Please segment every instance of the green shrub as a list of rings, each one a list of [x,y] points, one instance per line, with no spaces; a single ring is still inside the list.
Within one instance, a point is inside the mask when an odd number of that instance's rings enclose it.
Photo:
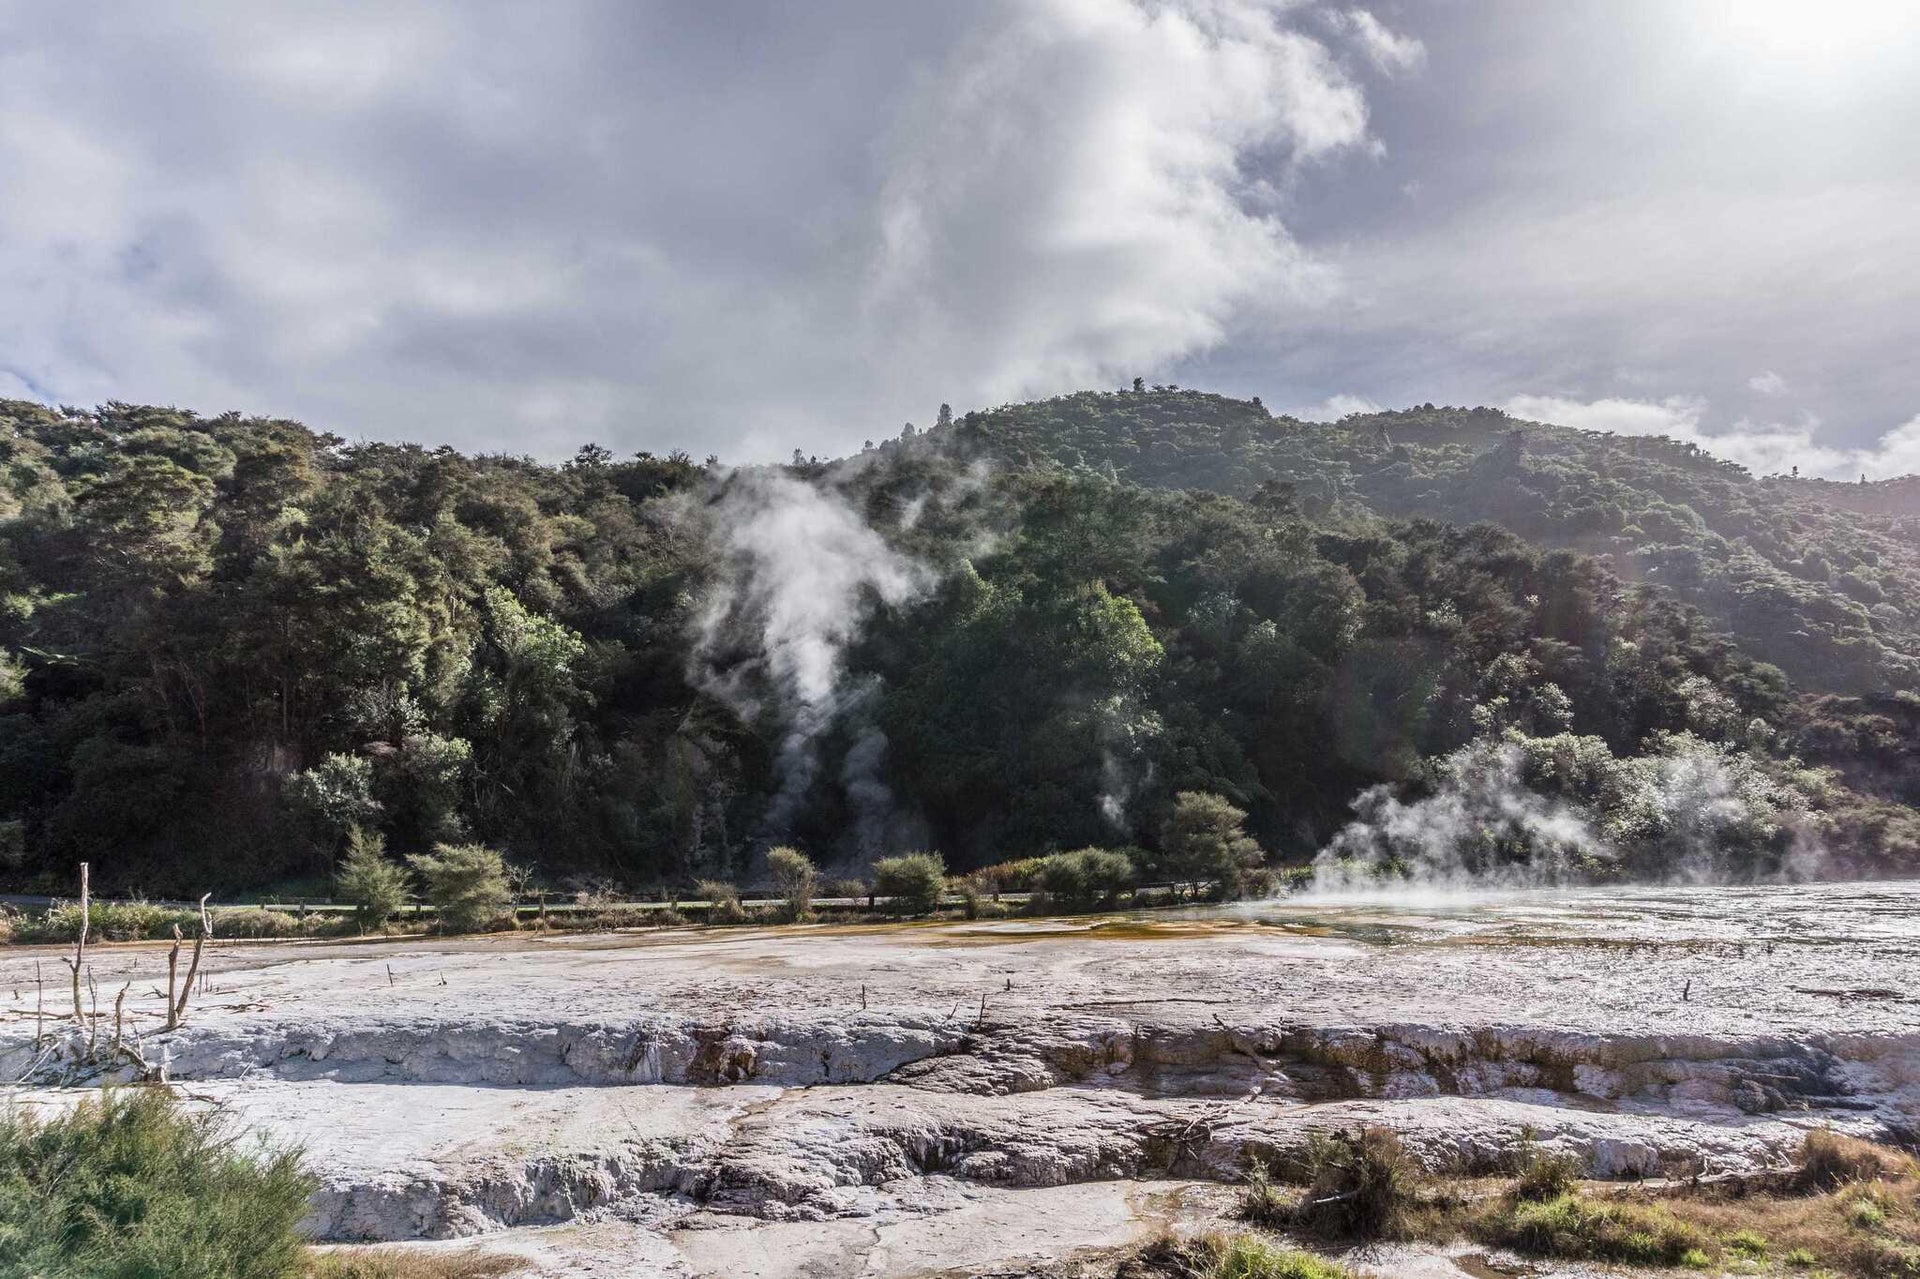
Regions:
[[[422,881],[427,901],[435,908],[441,930],[449,932],[473,932],[496,921],[511,901],[504,860],[498,851],[479,844],[439,844],[431,853],[414,855],[407,860]]]
[[[796,849],[782,846],[770,849],[767,855],[769,870],[775,892],[784,900],[787,918],[794,923],[809,918],[817,883],[817,871],[812,861]]]
[[[378,834],[355,825],[348,833],[346,852],[336,873],[336,892],[356,908],[356,919],[362,931],[378,929],[399,913],[409,897],[410,881],[405,868],[384,857],[384,839]]]
[[[873,867],[873,879],[876,895],[888,899],[887,910],[897,915],[926,915],[938,909],[946,880],[944,861],[938,853],[920,852],[878,860]]]
[[[1487,1242],[1528,1253],[1572,1260],[1610,1261],[1636,1265],[1690,1265],[1689,1255],[1703,1252],[1710,1242],[1702,1230],[1681,1220],[1667,1207],[1657,1204],[1638,1204],[1619,1199],[1596,1199],[1569,1192],[1547,1200],[1531,1201],[1509,1198],[1481,1219],[1477,1233]]]
[[[995,864],[974,873],[990,887],[989,892],[1007,891],[1020,892],[1029,891],[1037,885],[1040,873],[1046,861],[1045,857],[1031,857]]]
[[[721,925],[733,925],[747,922],[747,915],[741,904],[738,889],[732,882],[717,880],[702,880],[695,885],[696,895],[710,904],[705,916],[707,923]]]
[[[297,1151],[246,1150],[216,1116],[189,1113],[163,1090],[146,1089],[87,1098],[61,1117],[42,1121],[18,1107],[0,1118],[0,1274],[23,1279],[288,1279],[301,1273],[304,1246],[296,1229],[316,1182],[302,1170]]]
[[[163,906],[142,901],[115,902],[94,900],[89,915],[89,936],[91,940],[112,942],[162,939],[170,936],[175,925],[189,935],[199,928],[198,910]],[[82,914],[78,903],[57,903],[43,914],[19,916],[14,923],[14,940],[24,944],[70,943],[77,938]]]
[[[1054,854],[1043,859],[1039,879],[1049,906],[1079,912],[1110,905],[1133,883],[1134,865],[1124,853],[1089,846],[1075,851]]]
[[[261,908],[238,908],[218,911],[213,916],[214,933],[217,937],[251,939],[262,939],[306,936],[332,931],[332,921],[316,915],[304,920],[292,913]]]

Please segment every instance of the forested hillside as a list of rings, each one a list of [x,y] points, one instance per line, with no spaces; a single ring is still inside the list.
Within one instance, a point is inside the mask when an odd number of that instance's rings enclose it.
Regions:
[[[645,883],[755,874],[775,839],[851,869],[880,852],[935,847],[956,870],[1079,845],[1139,845],[1150,864],[1176,793],[1215,792],[1248,812],[1248,828],[1273,858],[1302,862],[1333,840],[1353,859],[1427,857],[1440,810],[1477,817],[1464,851],[1470,869],[1542,860],[1580,876],[1920,869],[1912,681],[1914,517],[1866,516],[1649,441],[1612,441],[1443,410],[1308,428],[1214,396],[1085,395],[966,417],[835,462],[733,472],[681,456],[619,458],[590,445],[564,466],[319,435],[293,423],[114,405],[87,413],[0,402],[6,473],[0,528],[0,876],[9,887],[60,886],[82,858],[107,888],[194,892],[326,875],[352,827],[380,832],[395,855],[450,840],[486,840],[556,884],[578,874]],[[1801,674],[1805,693],[1723,633],[1728,624]]]
[[[962,430],[995,457],[1044,458],[1160,488],[1202,488],[1245,496],[1274,481],[1289,486],[1303,511],[1316,518],[1423,517],[1461,523],[1491,520],[1539,544],[1599,555],[1619,577],[1661,583],[1806,687],[1839,692],[1886,692],[1920,685],[1920,478],[1851,485],[1786,477],[1760,478],[1689,445],[1517,421],[1494,409],[1421,408],[1348,417],[1333,425],[1270,416],[1259,404],[1188,391],[1080,394],[968,416]]]

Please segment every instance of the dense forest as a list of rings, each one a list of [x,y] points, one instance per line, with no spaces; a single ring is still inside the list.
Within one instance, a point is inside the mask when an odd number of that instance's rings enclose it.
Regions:
[[[1177,794],[1210,791],[1246,811],[1248,831],[1276,862],[1550,868],[1555,876],[1920,872],[1919,513],[1896,492],[1756,477],[1681,446],[1512,422],[1494,410],[1421,409],[1314,426],[1192,391],[1087,393],[939,421],[840,460],[746,469],[586,446],[567,464],[344,439],[280,421],[115,405],[88,412],[1,401],[0,883],[59,888],[83,858],[107,888],[173,894],[326,878],[351,830],[377,830],[394,856],[459,839],[490,842],[556,885],[578,876],[638,885],[756,875],[775,841],[852,871],[881,853],[932,847],[959,870],[1058,849],[1132,846],[1150,862]]]

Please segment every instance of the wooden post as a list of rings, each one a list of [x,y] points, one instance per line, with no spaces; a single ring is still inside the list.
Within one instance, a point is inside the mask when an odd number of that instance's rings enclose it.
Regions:
[[[35,962],[36,990],[36,1006],[34,1050],[38,1050],[44,1037],[44,986],[40,962],[37,958]]]

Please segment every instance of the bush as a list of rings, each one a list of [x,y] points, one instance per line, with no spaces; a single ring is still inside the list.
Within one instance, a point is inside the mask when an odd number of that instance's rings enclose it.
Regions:
[[[746,922],[748,917],[741,905],[738,888],[729,881],[703,880],[695,884],[696,895],[710,904],[705,918],[709,924],[734,925]]]
[[[900,915],[926,915],[938,909],[946,881],[944,860],[938,853],[920,852],[878,860],[874,865],[874,888],[878,896],[889,899],[886,905],[889,912]]]
[[[843,878],[830,881],[826,886],[823,895],[830,898],[847,899],[866,899],[870,894],[871,888],[865,881],[852,878]]]
[[[312,915],[304,919],[290,912],[253,907],[222,910],[213,914],[214,934],[219,937],[249,939],[263,939],[307,936],[334,931],[335,921],[319,915]]]
[[[511,901],[504,860],[498,851],[479,844],[439,844],[432,853],[411,855],[407,861],[421,879],[427,901],[434,907],[442,932],[474,932],[496,921]]]
[[[217,1116],[188,1113],[166,1091],[146,1089],[85,1099],[60,1118],[42,1121],[19,1107],[0,1117],[0,1272],[39,1279],[148,1279],[160,1276],[193,1276],[197,1279],[284,1279],[299,1274],[304,1250],[297,1228],[316,1182],[301,1169],[297,1152],[245,1151]]]
[[[988,891],[995,893],[1002,891],[1022,892],[1030,890],[1037,884],[1040,873],[1046,861],[1045,857],[1031,857],[1012,861],[1000,863],[982,869],[975,873],[983,882],[991,886]]]
[[[1388,1129],[1371,1127],[1352,1134],[1316,1135],[1307,1155],[1310,1185],[1295,1214],[1295,1226],[1303,1231],[1333,1238],[1387,1239],[1404,1233],[1407,1211],[1415,1194],[1416,1176],[1397,1136]]]
[[[178,925],[184,934],[198,930],[200,918],[197,910],[162,906],[141,901],[118,902],[94,900],[89,913],[89,938],[94,941],[127,941],[163,939],[171,936],[173,927]],[[78,937],[82,911],[77,903],[58,903],[40,915],[22,915],[14,921],[13,940],[23,944],[71,943]]]
[[[1133,884],[1134,865],[1125,854],[1112,850],[1090,847],[1069,852],[1054,854],[1043,859],[1039,879],[1049,904],[1068,910],[1078,911],[1113,905],[1120,893]]]
[[[409,896],[410,882],[405,868],[384,857],[384,839],[378,834],[356,825],[348,833],[345,855],[336,873],[336,893],[356,908],[356,918],[362,931],[380,928],[401,911]]]
[[[811,860],[797,850],[784,846],[770,849],[767,855],[770,873],[776,893],[785,901],[788,920],[798,922],[810,918],[812,903],[817,883],[817,871]]]

